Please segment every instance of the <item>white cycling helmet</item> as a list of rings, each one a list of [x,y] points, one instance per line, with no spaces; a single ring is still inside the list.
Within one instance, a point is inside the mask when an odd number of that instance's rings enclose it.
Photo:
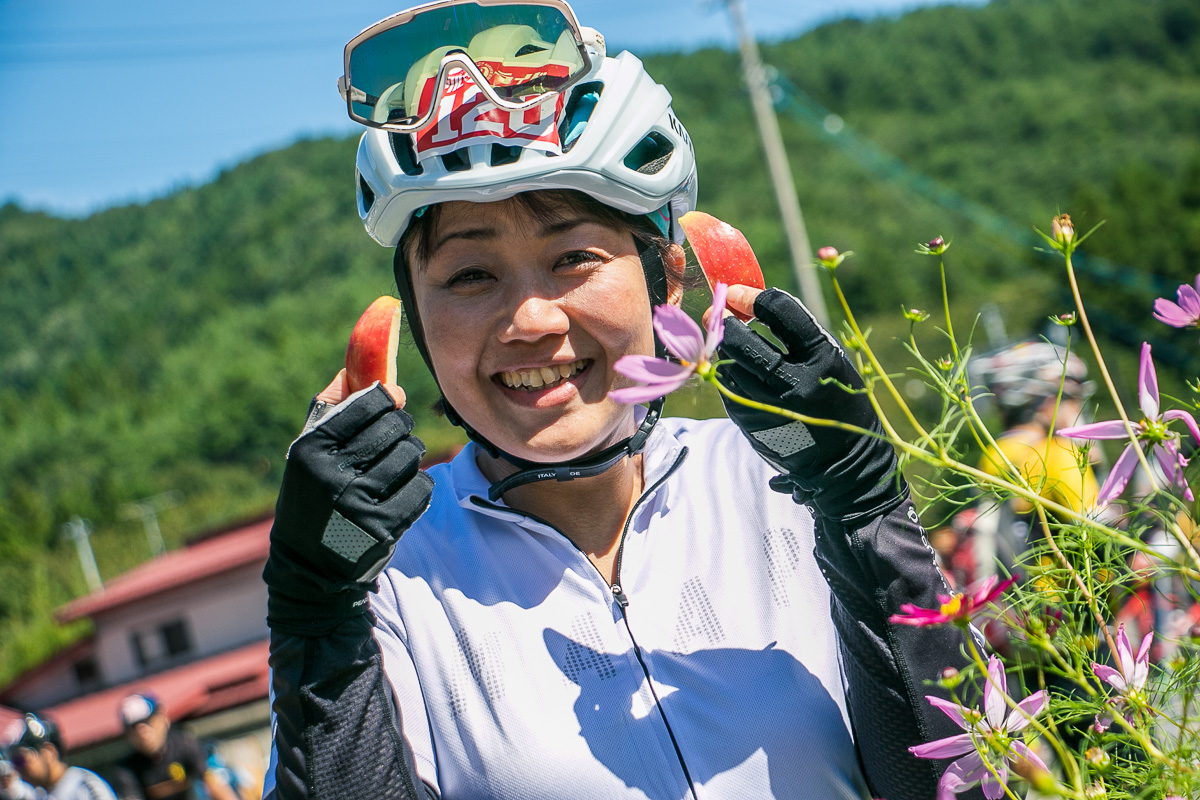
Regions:
[[[1042,340],[1027,340],[993,353],[972,359],[967,368],[973,384],[982,385],[990,392],[1007,425],[1029,421],[1046,400],[1057,397],[1061,387],[1062,398],[1086,402],[1094,391],[1095,385],[1087,379],[1087,366],[1080,357],[1062,347]]]
[[[485,202],[505,199],[522,192],[546,189],[577,190],[619,210],[640,215],[660,215],[667,237],[680,244],[685,237],[676,220],[696,205],[697,182],[694,153],[687,132],[672,113],[670,93],[647,74],[640,60],[626,51],[610,59],[599,47],[590,72],[569,90],[556,120],[562,154],[531,147],[465,143],[461,149],[417,160],[412,136],[373,127],[363,134],[358,147],[356,177],[358,209],[367,232],[383,246],[396,247],[416,211],[428,205],[451,201]]]

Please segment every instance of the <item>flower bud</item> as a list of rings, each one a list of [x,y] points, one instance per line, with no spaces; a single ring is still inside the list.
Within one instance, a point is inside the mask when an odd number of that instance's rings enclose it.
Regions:
[[[906,308],[902,307],[902,314],[904,318],[914,323],[922,322],[929,318],[929,312],[914,308]]]
[[[1073,326],[1077,321],[1077,316],[1073,311],[1050,317],[1050,320],[1055,324],[1065,327]]]
[[[1093,765],[1102,769],[1108,767],[1111,763],[1111,757],[1106,751],[1099,747],[1092,747],[1087,750],[1084,755],[1086,760]]]
[[[1101,782],[1095,782],[1084,789],[1084,797],[1088,800],[1103,800],[1108,797],[1106,787]]]
[[[846,253],[840,253],[835,247],[829,246],[819,248],[816,254],[817,258],[817,264],[832,272],[848,257],[854,254],[848,250]]]
[[[1066,246],[1073,242],[1075,237],[1075,231],[1069,214],[1060,214],[1053,219],[1051,226],[1053,238],[1060,245]]]
[[[941,255],[949,248],[950,244],[942,236],[938,236],[927,242],[918,244],[916,252],[925,255]]]
[[[948,355],[946,355],[937,359],[936,364],[943,371],[948,372],[954,367],[954,360]]]

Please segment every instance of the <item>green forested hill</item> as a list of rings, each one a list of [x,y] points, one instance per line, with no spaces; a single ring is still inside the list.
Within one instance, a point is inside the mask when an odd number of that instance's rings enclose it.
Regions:
[[[76,633],[54,629],[49,611],[85,588],[73,552],[58,531],[73,514],[92,520],[100,571],[108,578],[149,555],[139,524],[122,518],[121,504],[165,491],[179,491],[182,503],[160,517],[169,545],[198,530],[266,510],[273,501],[285,449],[311,396],[340,366],[349,329],[370,299],[393,290],[389,253],[365,237],[353,208],[354,141],[304,141],[226,171],[209,184],[81,219],[60,219],[8,205],[0,208],[0,681]],[[1085,292],[1119,347],[1148,336],[1179,351],[1182,373],[1163,378],[1177,387],[1195,365],[1196,333],[1169,331],[1148,318],[1155,280],[1172,286],[1200,271],[1200,13],[1194,0],[998,0],[982,8],[929,8],[895,19],[838,22],[762,50],[780,76],[848,126],[836,136],[785,112],[783,124],[812,241],[858,252],[841,276],[883,348],[900,327],[898,305],[934,306],[937,265],[912,253],[914,243],[940,234],[952,239],[950,284],[965,327],[986,302],[999,306],[1010,336],[1030,335],[1048,314],[1069,308],[1054,262],[1039,257],[1007,231],[981,224],[978,216],[925,200],[930,186],[943,186],[964,202],[981,204],[1026,233],[1060,210],[1074,214],[1081,230],[1108,219],[1088,248],[1121,268],[1084,274]],[[775,284],[791,285],[785,246],[734,53],[706,50],[645,57],[650,72],[670,88],[699,155],[702,207],[745,230]],[[432,385],[412,351],[401,366],[413,409],[433,401]],[[910,172],[882,170],[846,143],[867,140],[902,160]],[[432,449],[456,440],[455,432],[425,414],[421,433]],[[1133,387],[1127,357],[1122,383]]]

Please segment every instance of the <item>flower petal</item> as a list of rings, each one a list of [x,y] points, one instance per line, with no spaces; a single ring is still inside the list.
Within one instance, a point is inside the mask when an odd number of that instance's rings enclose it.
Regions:
[[[982,777],[982,787],[984,796],[989,800],[998,800],[1004,796],[1006,787],[1007,769],[1006,765],[996,765],[996,772],[1000,777],[999,781],[990,771]]]
[[[725,283],[718,282],[713,288],[713,299],[707,323],[707,335],[705,345],[705,353],[710,360],[723,338],[724,328],[724,313],[728,287]]]
[[[949,765],[939,782],[938,789],[938,799],[941,800],[946,797],[950,797],[966,789],[982,780],[984,776],[990,774],[979,752],[972,752]]]
[[[685,379],[690,376],[693,371],[691,367],[675,363],[665,359],[639,355],[626,355],[618,359],[613,366],[614,371],[625,377],[640,383],[655,384],[660,383],[673,382],[681,378]]]
[[[1200,322],[1200,292],[1191,286],[1184,284],[1179,287],[1177,291],[1177,296],[1178,304],[1181,309],[1189,318],[1188,325],[1194,325]]]
[[[1164,298],[1159,298],[1154,301],[1153,310],[1153,316],[1161,322],[1173,327],[1181,328],[1188,327],[1192,322],[1191,316],[1179,305]]]
[[[1016,708],[1010,712],[1004,728],[1011,734],[1027,728],[1033,718],[1042,712],[1048,703],[1048,698],[1045,690],[1039,690],[1017,704]]]
[[[988,669],[988,676],[984,689],[984,701],[985,715],[988,722],[994,730],[1000,729],[1004,723],[1007,706],[1005,699],[1007,692],[1007,686],[1005,670],[998,657],[993,655],[989,660]]]
[[[1138,463],[1137,454],[1132,444],[1125,448],[1114,464],[1098,495],[1097,502],[1099,506],[1106,506],[1123,491]]]
[[[1143,639],[1138,652],[1135,658],[1134,671],[1131,677],[1131,686],[1136,689],[1141,689],[1145,684],[1148,678],[1149,670],[1149,652],[1154,636],[1154,631],[1149,631]]]
[[[1009,756],[1014,762],[1018,759],[1027,763],[1033,767],[1049,774],[1049,769],[1032,748],[1028,747],[1024,742],[1017,740],[1010,743],[1013,753]]]
[[[1151,346],[1148,342],[1144,342],[1142,347],[1139,368],[1139,405],[1144,416],[1149,419],[1158,419],[1160,414],[1160,401],[1156,373],[1151,354]]]
[[[677,385],[661,384],[634,387],[612,390],[608,393],[608,397],[615,402],[632,405],[651,401],[663,397],[683,385],[684,381],[680,381]]]
[[[1127,684],[1122,674],[1117,670],[1109,666],[1093,663],[1092,670],[1097,677],[1108,683],[1119,692],[1123,692],[1127,689]]]
[[[1128,437],[1124,422],[1120,420],[1111,420],[1060,429],[1059,434],[1068,438],[1087,439],[1119,439]],[[1136,433],[1136,424],[1134,428]]]
[[[1185,479],[1183,470],[1187,462],[1178,451],[1176,442],[1169,441],[1163,444],[1155,445],[1152,452],[1159,464],[1170,486],[1183,489],[1184,497],[1189,501],[1193,500],[1190,489]]]
[[[1164,420],[1183,420],[1185,424],[1196,441],[1200,443],[1200,426],[1192,415],[1186,411],[1175,409],[1164,412],[1163,417]]]
[[[926,696],[926,700],[932,705],[942,711],[965,730],[969,730],[970,726],[965,717],[965,713],[968,709],[958,704],[933,696]]]
[[[660,305],[655,308],[653,324],[660,340],[667,350],[678,358],[691,364],[699,364],[704,352],[704,336],[700,328],[686,313],[676,306]]]
[[[951,758],[976,751],[970,733],[964,733],[919,745],[912,746],[907,749],[917,758],[938,759]]]
[[[1118,629],[1115,639],[1117,651],[1116,655],[1118,660],[1118,665],[1122,675],[1126,677],[1127,682],[1133,671],[1134,661],[1132,649],[1126,633],[1124,623],[1120,623]]]

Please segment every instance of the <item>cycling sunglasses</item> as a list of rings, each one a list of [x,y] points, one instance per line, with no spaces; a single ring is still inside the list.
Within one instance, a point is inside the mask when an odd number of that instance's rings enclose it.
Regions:
[[[595,53],[603,54],[603,40],[596,31],[580,27],[570,6],[560,0],[438,0],[395,14],[367,28],[347,43],[344,55],[344,73],[337,83],[352,119],[367,126],[405,133],[417,132],[431,123],[443,98],[473,84],[495,105],[512,112],[526,111],[542,104],[550,94],[562,93],[589,72]]]

